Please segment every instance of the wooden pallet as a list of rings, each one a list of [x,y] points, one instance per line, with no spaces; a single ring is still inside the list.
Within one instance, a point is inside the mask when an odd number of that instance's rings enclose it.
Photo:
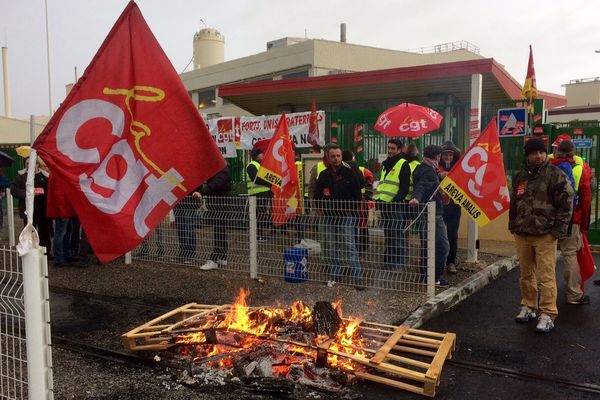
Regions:
[[[363,321],[359,327],[359,333],[370,342],[369,348],[362,347],[355,350],[361,350],[362,356],[334,350],[330,348],[333,343],[333,338],[321,343],[300,343],[273,337],[260,337],[265,340],[278,341],[306,347],[315,351],[317,362],[326,360],[328,355],[334,355],[351,360],[362,367],[346,371],[356,377],[416,393],[433,397],[440,382],[440,377],[445,360],[450,359],[455,348],[456,338],[455,333],[440,333],[411,328],[405,325],[395,326]],[[193,326],[212,316],[229,312],[233,306],[228,304],[219,306],[189,303],[156,318],[122,335],[122,342],[125,349],[131,351],[162,351],[176,345],[174,338],[180,335],[204,330]],[[253,306],[250,311],[259,309]]]

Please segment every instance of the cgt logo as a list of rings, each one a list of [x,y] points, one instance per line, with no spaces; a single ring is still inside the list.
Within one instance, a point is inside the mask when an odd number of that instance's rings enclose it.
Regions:
[[[399,131],[402,132],[407,132],[409,131],[414,132],[418,132],[424,129],[427,129],[427,121],[424,119],[422,119],[417,121],[415,120],[411,120],[413,121],[403,123],[399,125]]]
[[[142,186],[142,182],[146,183],[147,187],[135,209],[133,222],[137,234],[142,238],[150,232],[145,220],[161,200],[172,206],[178,199],[172,192],[175,186],[186,192],[182,183],[184,179],[178,171],[172,168],[165,172],[146,156],[140,145],[141,139],[152,134],[149,126],[133,119],[132,104],[135,101],[159,102],[164,98],[164,90],[145,86],[135,86],[131,89],[103,89],[104,94],[121,96],[125,96],[125,105],[131,117],[129,132],[134,138],[134,149],[123,135],[125,128],[125,114],[122,108],[108,101],[97,99],[87,99],[73,105],[63,115],[57,128],[56,143],[58,151],[75,163],[95,165],[93,172],[80,174],[79,179],[81,190],[92,205],[102,212],[111,215],[120,213],[136,191]],[[115,142],[102,160],[98,148],[82,148],[77,143],[77,133],[85,123],[96,118],[104,119],[110,123],[112,135],[120,139]],[[108,175],[108,164],[116,158],[115,162],[123,160],[126,166],[118,178]],[[136,157],[134,150],[138,153],[141,158]]]
[[[495,145],[489,150],[489,143],[483,143],[470,149],[463,158],[461,163],[461,167],[469,176],[467,184],[468,191],[474,196],[481,199],[491,197],[493,198],[493,205],[499,211],[504,208],[502,204],[495,200],[508,198],[508,188],[504,185],[497,185],[501,182],[504,171],[498,163],[490,162],[489,158],[494,155],[490,155],[489,151],[493,154],[500,152],[500,145]]]

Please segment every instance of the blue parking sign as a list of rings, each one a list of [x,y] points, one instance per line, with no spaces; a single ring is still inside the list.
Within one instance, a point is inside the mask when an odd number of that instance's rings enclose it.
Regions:
[[[513,136],[522,136],[526,134],[527,118],[527,109],[524,107],[520,107],[516,108],[498,109],[498,131],[500,137]]]

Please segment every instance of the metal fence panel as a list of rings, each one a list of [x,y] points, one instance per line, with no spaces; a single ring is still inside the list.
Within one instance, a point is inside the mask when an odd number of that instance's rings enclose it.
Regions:
[[[27,367],[23,281],[22,266],[16,250],[5,247],[1,247],[0,252],[2,263],[0,281],[0,399],[28,399],[27,380]]]
[[[260,275],[281,277],[290,282],[314,281],[326,283],[354,285],[360,288],[365,287],[424,293],[426,289],[427,261],[434,254],[427,254],[427,212],[418,215],[423,206],[411,208],[405,203],[379,203],[321,200],[305,201],[302,214],[280,225],[274,217],[272,199],[268,197],[256,197],[256,234],[250,235],[250,217],[252,209],[246,197],[205,197],[202,202],[188,197],[175,207],[173,221],[165,220],[141,246],[133,252],[133,259],[194,265],[206,270],[216,268],[251,273],[251,243],[256,242],[256,272]]]

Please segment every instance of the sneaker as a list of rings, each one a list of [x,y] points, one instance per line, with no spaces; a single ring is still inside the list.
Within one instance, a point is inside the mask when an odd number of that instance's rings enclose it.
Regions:
[[[217,260],[217,264],[221,266],[227,266],[227,260]]]
[[[336,284],[337,283],[333,280],[329,280],[327,283],[327,287],[331,288],[335,286]]]
[[[575,300],[567,300],[567,304],[575,305],[579,305],[590,304],[591,302],[591,300],[589,296],[587,295],[582,295],[579,299]]]
[[[449,282],[442,278],[441,278],[435,282],[436,287],[443,288],[450,286]]]
[[[554,328],[554,324],[552,318],[548,315],[544,313],[542,313],[539,318],[538,323],[536,327],[536,332],[543,333],[549,333]]]
[[[200,269],[203,270],[210,270],[217,269],[218,267],[217,263],[211,260],[208,260],[204,265],[200,266]]]
[[[447,265],[447,269],[448,273],[452,274],[456,274],[457,273],[457,269],[454,263],[450,263]]]
[[[537,316],[534,310],[526,306],[522,306],[520,311],[516,317],[515,318],[516,322],[523,323],[529,322],[529,321],[533,319]]]
[[[594,279],[593,284],[598,286],[599,284],[600,286],[600,280],[595,280]]]

